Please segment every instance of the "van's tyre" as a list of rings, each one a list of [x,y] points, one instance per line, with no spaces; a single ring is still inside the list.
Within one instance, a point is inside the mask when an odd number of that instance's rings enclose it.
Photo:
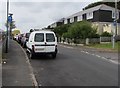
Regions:
[[[29,59],[33,59],[34,57],[34,55],[31,51],[29,54]]]
[[[56,53],[53,53],[52,56],[53,59],[57,58],[56,57]]]
[[[26,44],[23,44],[23,48],[26,48]]]

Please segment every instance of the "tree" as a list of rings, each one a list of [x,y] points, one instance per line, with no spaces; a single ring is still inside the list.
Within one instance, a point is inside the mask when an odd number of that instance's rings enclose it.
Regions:
[[[16,28],[15,21],[12,21],[10,24],[10,29],[12,29]],[[7,27],[7,23],[5,23],[6,28]]]
[[[102,33],[101,36],[104,37],[111,37],[113,35],[106,31]]]
[[[83,22],[78,22],[71,25],[69,28],[68,33],[69,31],[69,36],[75,39],[80,39],[78,38],[84,39],[94,37],[96,35],[97,31],[93,28],[91,23],[86,21],[81,21]]]
[[[57,35],[58,37],[62,37],[63,33],[66,33],[68,30],[70,25],[68,24],[64,24],[62,25],[57,27],[53,30]]]
[[[10,22],[12,23],[8,23],[8,26],[10,26],[10,36],[12,36],[12,29],[16,28],[15,21]],[[7,23],[5,23],[6,28],[7,27]]]
[[[103,0],[104,1],[101,1],[89,4],[89,5],[84,8],[83,9],[83,10],[88,9],[95,6],[102,4],[106,4],[107,5],[115,8],[115,1],[114,3],[115,0],[112,1],[114,2],[107,2]],[[118,0],[117,6],[119,10],[120,8],[120,1]]]
[[[12,31],[12,33],[14,36],[18,34],[20,34],[20,30],[18,29],[16,29]]]

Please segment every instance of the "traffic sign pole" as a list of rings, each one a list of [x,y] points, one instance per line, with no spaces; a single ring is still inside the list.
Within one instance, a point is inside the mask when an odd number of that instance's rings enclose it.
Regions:
[[[8,53],[8,19],[9,7],[9,0],[7,0],[7,25],[6,38],[6,47],[5,52]]]

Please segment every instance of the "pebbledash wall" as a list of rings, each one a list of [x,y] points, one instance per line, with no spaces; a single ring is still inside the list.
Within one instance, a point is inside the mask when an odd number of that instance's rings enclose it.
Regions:
[[[104,4],[102,4],[97,6],[81,11],[69,16],[69,17],[62,19],[62,21],[61,20],[54,23],[56,23],[61,22],[61,24],[59,25],[65,24],[69,24],[75,22],[86,20],[92,23],[95,28],[96,26],[98,34],[101,34],[106,31],[110,33],[113,33],[114,28],[115,30],[115,25],[114,27],[113,22],[115,18],[115,8],[108,6]],[[117,30],[117,34],[120,35],[120,10],[117,9],[117,18],[118,20],[117,27],[118,25]],[[58,25],[53,26],[55,27]],[[51,26],[53,25],[52,23]]]
[[[114,33],[115,29],[115,27],[112,22],[94,22],[92,23],[94,28],[95,26],[97,29],[97,33],[100,34],[101,34],[106,31],[112,34]],[[120,35],[120,23],[117,23],[117,35]]]

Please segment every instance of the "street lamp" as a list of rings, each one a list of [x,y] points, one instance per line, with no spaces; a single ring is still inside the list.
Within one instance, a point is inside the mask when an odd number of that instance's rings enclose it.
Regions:
[[[8,19],[9,7],[9,0],[7,0],[7,25],[6,38],[6,47],[5,52],[8,53]]]
[[[117,34],[117,0],[115,0],[115,14],[114,23],[115,29],[113,31],[113,50],[115,47],[115,37]]]

